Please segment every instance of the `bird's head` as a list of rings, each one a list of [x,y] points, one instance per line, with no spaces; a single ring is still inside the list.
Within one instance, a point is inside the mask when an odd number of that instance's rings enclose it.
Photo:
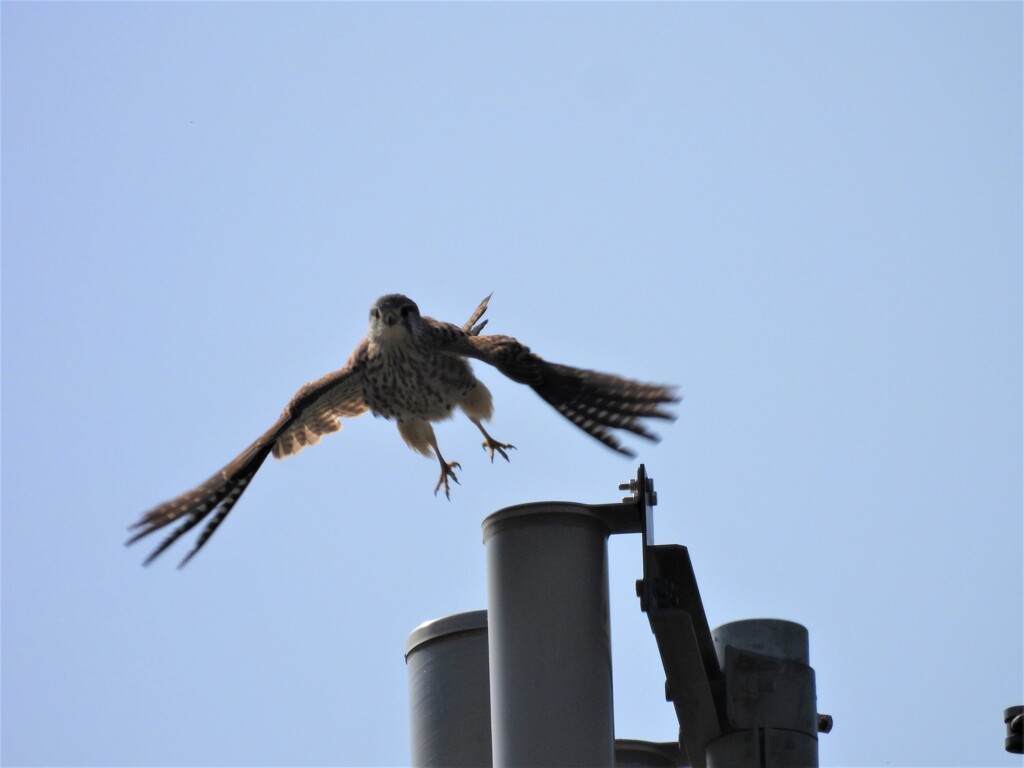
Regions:
[[[413,331],[413,325],[420,320],[419,310],[415,302],[402,294],[390,294],[381,297],[375,301],[370,310],[368,338],[374,342],[392,341],[408,337]]]

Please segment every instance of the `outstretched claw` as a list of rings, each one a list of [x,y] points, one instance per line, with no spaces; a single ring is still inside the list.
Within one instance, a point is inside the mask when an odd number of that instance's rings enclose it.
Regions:
[[[450,501],[450,489],[448,479],[450,478],[456,482],[456,484],[460,484],[452,468],[457,467],[461,469],[461,465],[457,462],[452,462],[448,463],[440,460],[441,472],[440,478],[435,488],[435,497],[443,484],[446,496]]]
[[[482,444],[483,449],[488,451],[492,464],[496,450],[506,461],[510,461],[505,449],[514,450],[515,446],[507,443],[503,443],[494,439],[485,429],[480,419],[470,415],[470,419],[483,435],[485,439]]]
[[[515,446],[511,444],[498,442],[488,435],[482,443],[482,448],[488,451],[491,462],[493,463],[495,451],[497,451],[508,463],[509,459],[505,449],[515,450]]]

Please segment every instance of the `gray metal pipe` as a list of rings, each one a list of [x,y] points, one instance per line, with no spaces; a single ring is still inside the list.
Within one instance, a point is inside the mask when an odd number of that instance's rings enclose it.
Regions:
[[[607,562],[607,536],[621,525],[621,505],[591,506],[565,502],[542,502],[505,508],[488,516],[482,524],[487,553],[489,637],[493,766],[512,767],[614,766],[614,737]]]
[[[809,768],[818,766],[816,694],[814,671],[809,665],[809,646],[807,629],[793,622],[774,619],[755,619],[724,624],[711,631],[725,680],[725,706],[728,731],[707,745],[706,754],[708,768],[727,766],[731,768]]]
[[[807,629],[799,623],[778,619],[749,619],[727,623],[715,628],[711,633],[720,665],[725,668],[725,649],[729,647],[777,659],[809,664],[809,635]]]
[[[419,625],[407,638],[406,653],[410,698],[411,764],[416,768],[452,767],[481,768],[491,765],[491,746],[488,672],[487,611],[475,611],[445,617]]]

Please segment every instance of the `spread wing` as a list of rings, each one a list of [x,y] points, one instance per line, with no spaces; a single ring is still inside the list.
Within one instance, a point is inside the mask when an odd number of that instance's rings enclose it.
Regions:
[[[645,383],[609,374],[547,362],[513,337],[498,335],[460,335],[451,341],[450,350],[493,366],[514,381],[528,385],[567,419],[609,447],[632,457],[633,452],[623,447],[611,430],[616,429],[628,431],[655,442],[659,438],[644,426],[640,419],[647,418],[674,420],[674,415],[660,406],[680,401],[674,387]]]
[[[276,423],[225,467],[206,481],[179,496],[152,509],[130,528],[136,532],[127,543],[131,544],[176,521],[182,521],[146,559],[145,564],[150,563],[182,536],[205,519],[209,519],[197,542],[178,567],[183,566],[203,547],[231,510],[270,453],[279,458],[296,453],[306,446],[317,443],[322,435],[341,430],[340,418],[357,416],[368,410],[362,395],[362,374],[365,351],[365,341],[356,350],[344,368],[303,386],[292,399]]]
[[[295,411],[294,417],[273,443],[272,452],[276,459],[299,453],[305,446],[317,444],[323,435],[342,430],[340,419],[358,417],[369,409],[363,398],[361,378],[358,374],[354,375],[351,367],[347,367],[307,384],[296,394],[286,411]]]

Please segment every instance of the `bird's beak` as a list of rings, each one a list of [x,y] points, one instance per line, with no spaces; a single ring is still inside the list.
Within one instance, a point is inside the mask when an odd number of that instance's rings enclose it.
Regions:
[[[381,321],[388,327],[392,326],[398,323],[399,317],[395,311],[391,310],[383,310],[381,313]]]

